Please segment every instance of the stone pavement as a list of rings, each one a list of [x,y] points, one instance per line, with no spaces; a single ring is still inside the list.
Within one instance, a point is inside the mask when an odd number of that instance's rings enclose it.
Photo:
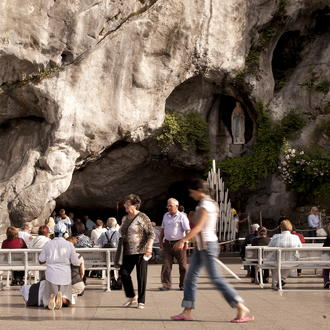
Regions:
[[[242,296],[256,318],[254,322],[243,324],[232,324],[227,322],[235,316],[235,310],[231,309],[222,297],[212,286],[204,272],[200,278],[197,299],[197,308],[194,313],[195,321],[191,322],[178,322],[170,321],[169,317],[181,311],[180,304],[182,297],[182,292],[177,290],[178,282],[178,265],[174,265],[173,280],[175,284],[173,290],[164,293],[158,290],[159,284],[160,265],[150,265],[149,270],[147,299],[145,310],[139,310],[135,308],[124,308],[120,306],[125,300],[123,291],[113,291],[107,294],[100,286],[101,280],[93,279],[89,280],[89,285],[84,296],[78,298],[76,306],[56,311],[51,311],[41,308],[26,308],[17,288],[0,291],[0,329],[81,329],[144,329],[228,329],[300,329],[330,329],[330,290],[324,290],[322,286],[322,279],[311,271],[303,271],[303,278],[288,278],[286,289],[281,296],[279,292],[271,290],[269,284],[266,289],[261,289],[244,277],[242,283],[226,276]],[[240,269],[239,259],[224,259],[224,262],[239,275],[244,276],[244,271]]]

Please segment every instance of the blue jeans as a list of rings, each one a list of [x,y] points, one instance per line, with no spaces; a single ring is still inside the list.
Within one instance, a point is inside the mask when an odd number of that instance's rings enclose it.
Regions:
[[[184,297],[182,303],[182,307],[191,309],[195,309],[195,301],[197,286],[197,282],[200,270],[204,265],[206,268],[208,273],[211,280],[218,290],[222,293],[224,297],[231,307],[235,307],[239,303],[244,301],[238,294],[226,281],[221,275],[220,270],[220,265],[215,261],[218,257],[219,253],[219,249],[218,242],[207,242],[207,250],[195,250],[190,260],[190,265],[184,281]]]

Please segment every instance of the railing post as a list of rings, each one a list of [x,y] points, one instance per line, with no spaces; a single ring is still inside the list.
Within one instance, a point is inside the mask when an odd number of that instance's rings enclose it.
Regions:
[[[28,252],[25,251],[24,254],[24,282],[25,286],[27,284],[28,272]]]
[[[280,291],[282,291],[282,286],[281,269],[281,248],[279,248],[278,251],[278,258],[277,262],[278,270],[278,286]]]
[[[106,292],[111,292],[110,280],[110,276],[111,264],[110,252],[107,248],[106,252],[107,268],[107,287]]]

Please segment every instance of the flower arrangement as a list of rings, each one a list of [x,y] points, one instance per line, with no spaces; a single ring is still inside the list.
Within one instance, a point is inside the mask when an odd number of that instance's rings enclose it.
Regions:
[[[330,156],[322,151],[321,150],[311,151],[299,150],[292,147],[286,142],[283,147],[279,163],[278,169],[283,181],[285,182],[290,190],[317,196],[321,193],[329,193],[324,191],[324,186],[329,186],[330,180]]]

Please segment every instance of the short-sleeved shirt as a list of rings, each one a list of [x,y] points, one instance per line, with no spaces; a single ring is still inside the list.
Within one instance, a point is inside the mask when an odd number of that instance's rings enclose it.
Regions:
[[[62,237],[55,237],[54,239],[45,244],[39,256],[40,262],[46,262],[47,267],[45,274],[46,280],[54,284],[59,285],[67,285],[71,284],[71,264],[76,266],[80,265],[79,255],[75,251],[73,244],[66,240]]]
[[[173,241],[182,239],[185,235],[185,231],[191,230],[190,229],[189,220],[185,214],[179,211],[172,215],[170,212],[165,213],[164,217],[163,218],[162,227],[164,230],[164,238],[169,241]]]

